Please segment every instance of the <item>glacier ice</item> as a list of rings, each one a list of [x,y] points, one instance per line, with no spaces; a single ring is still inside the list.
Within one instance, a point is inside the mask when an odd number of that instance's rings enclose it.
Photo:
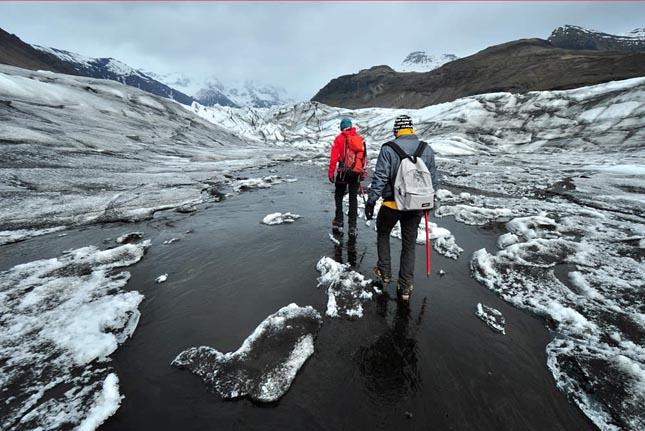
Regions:
[[[325,256],[320,259],[316,266],[316,268],[321,275],[318,279],[318,287],[322,286],[326,288],[326,292],[328,296],[326,315],[336,318],[359,318],[363,316],[363,303],[372,299],[375,291],[371,288],[372,280],[366,278],[361,274],[350,269],[350,263],[343,264]]]
[[[475,314],[488,326],[495,331],[500,333],[504,335],[506,334],[505,325],[505,319],[500,311],[496,309],[480,303],[477,303],[476,310]]]
[[[13,430],[19,422],[21,429],[57,429],[79,426],[88,430],[90,423],[98,425],[116,410],[121,401],[118,392],[118,379],[109,366],[108,357],[135,332],[140,314],[138,307],[144,297],[139,292],[123,290],[131,274],[119,269],[138,263],[150,243],[146,241],[138,244],[128,244],[105,250],[89,247],[70,250],[59,257],[22,264],[0,273],[0,390],[18,387],[13,396],[0,403],[0,428]]]
[[[259,402],[273,402],[278,400],[287,392],[301,367],[314,352],[314,340],[322,322],[320,314],[310,306],[300,307],[293,303],[282,308],[262,321],[236,352],[223,353],[211,347],[206,346],[194,347],[183,351],[173,360],[172,365],[189,370],[201,377],[208,386],[224,398],[236,398],[246,396]]]
[[[282,224],[287,223],[292,223],[298,219],[302,217],[297,214],[293,214],[289,212],[285,213],[276,212],[266,215],[263,219],[261,223],[263,224],[270,225]]]

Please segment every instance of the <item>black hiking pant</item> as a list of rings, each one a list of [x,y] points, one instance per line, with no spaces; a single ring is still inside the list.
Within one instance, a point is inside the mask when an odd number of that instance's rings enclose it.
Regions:
[[[357,209],[358,205],[357,201],[357,197],[360,184],[360,175],[349,173],[342,176],[342,174],[337,175],[335,183],[335,218],[336,222],[343,223],[343,197],[348,189],[349,195],[349,203],[348,224],[349,228],[356,227],[357,213]]]
[[[415,264],[415,259],[416,241],[418,228],[423,212],[421,211],[398,211],[385,206],[381,206],[377,218],[377,237],[378,267],[384,275],[391,275],[390,234],[397,222],[400,222],[402,242],[398,280],[400,287],[410,287],[413,283]]]

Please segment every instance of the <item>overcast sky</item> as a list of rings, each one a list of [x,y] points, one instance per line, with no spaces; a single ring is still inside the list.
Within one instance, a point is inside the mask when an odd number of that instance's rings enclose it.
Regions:
[[[645,3],[551,2],[255,2],[223,2],[79,3],[75,2],[45,3],[0,2],[0,27],[29,43],[53,47],[95,57],[113,57],[135,67],[159,73],[179,72],[198,77],[213,75],[222,81],[251,79],[284,87],[295,99],[309,99],[333,78],[384,63],[396,68],[410,52],[419,50],[432,54],[450,53],[461,57],[473,54],[489,46],[517,39],[537,37],[546,39],[554,28],[566,24],[577,25],[609,33],[623,33],[645,26]]]

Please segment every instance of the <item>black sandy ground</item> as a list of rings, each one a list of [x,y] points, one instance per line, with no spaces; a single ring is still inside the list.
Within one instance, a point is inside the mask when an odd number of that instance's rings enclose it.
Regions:
[[[432,275],[426,279],[424,246],[417,246],[416,286],[408,307],[396,302],[393,282],[382,296],[365,306],[364,317],[354,321],[325,318],[315,344],[315,353],[304,365],[286,395],[279,402],[264,406],[245,399],[226,401],[208,391],[199,377],[169,365],[177,354],[188,347],[206,345],[224,352],[235,350],[265,317],[291,302],[312,306],[324,315],[327,299],[323,290],[316,287],[316,264],[323,255],[347,260],[346,247],[339,256],[329,236],[333,211],[333,186],[326,182],[324,169],[288,164],[277,167],[278,175],[291,174],[299,181],[232,196],[219,203],[201,205],[196,213],[184,214],[168,211],[156,214],[153,220],[136,224],[115,223],[69,230],[64,238],[54,234],[0,248],[1,270],[19,263],[58,256],[64,250],[93,244],[103,247],[125,232],[142,231],[153,244],[142,261],[129,269],[133,276],[126,288],[141,291],[146,297],[140,307],[141,319],[135,334],[112,357],[124,399],[118,412],[98,429],[103,431],[152,430],[375,430],[590,430],[596,427],[557,389],[546,364],[545,346],[551,338],[542,320],[511,307],[470,277],[468,263],[473,251],[483,247],[494,249],[500,227],[478,228],[457,223],[451,218],[431,219],[452,231],[464,252],[456,262],[432,252]],[[356,247],[358,270],[370,278],[375,261],[375,231],[360,223]],[[506,336],[494,332],[474,315],[478,301],[501,311],[506,319]],[[271,212],[291,212],[303,216],[293,224],[273,226],[259,224]],[[244,173],[250,177],[270,175],[267,169]],[[168,272],[168,282],[155,284],[155,277]],[[392,239],[392,255],[398,256],[400,241]],[[172,238],[180,238],[171,244],[162,243]],[[437,276],[442,268],[447,275]]]

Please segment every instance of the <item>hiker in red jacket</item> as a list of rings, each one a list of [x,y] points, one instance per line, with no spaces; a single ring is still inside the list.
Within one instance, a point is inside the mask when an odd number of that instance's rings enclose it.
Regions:
[[[347,189],[349,190],[349,205],[348,224],[350,237],[357,237],[357,231],[356,223],[357,217],[357,196],[361,180],[365,179],[367,168],[367,157],[365,144],[352,125],[351,119],[344,117],[340,124],[341,133],[336,137],[332,146],[328,174],[329,181],[335,184],[335,216],[332,222],[333,233],[342,233],[343,227],[343,197]],[[354,152],[355,145],[359,145],[361,149]]]

